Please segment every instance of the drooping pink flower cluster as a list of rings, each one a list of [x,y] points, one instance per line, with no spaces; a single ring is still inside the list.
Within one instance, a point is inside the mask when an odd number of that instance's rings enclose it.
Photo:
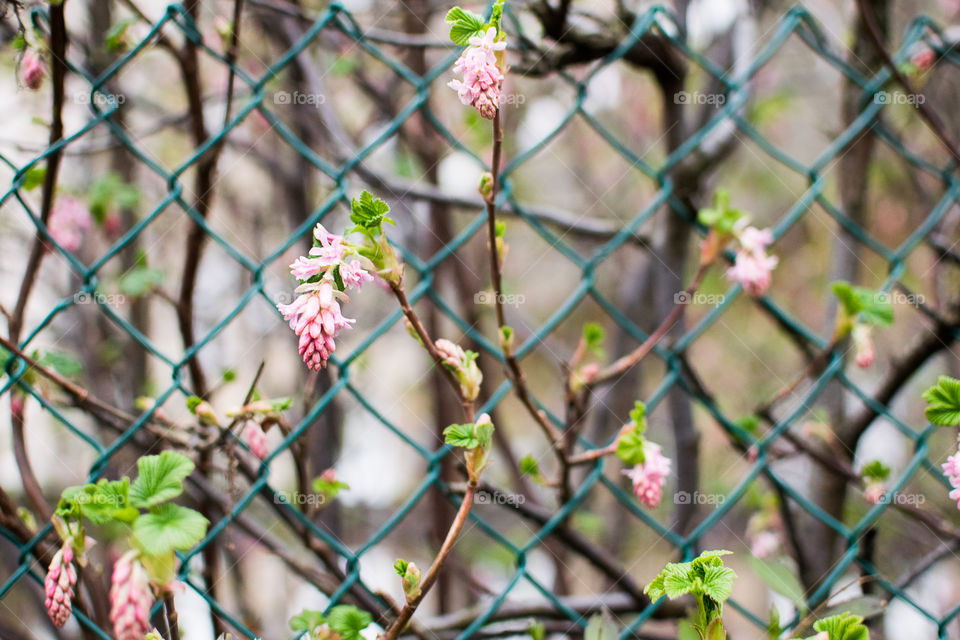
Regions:
[[[142,640],[151,628],[149,620],[153,598],[146,571],[137,558],[135,552],[131,551],[120,558],[114,566],[110,596],[111,609],[110,617],[117,640]]]
[[[268,456],[269,452],[267,444],[266,435],[261,426],[257,422],[250,421],[245,428],[244,433],[244,439],[251,452],[258,458],[262,460]]]
[[[20,63],[21,78],[24,85],[31,90],[36,90],[40,88],[46,74],[46,67],[41,57],[34,51],[27,49],[24,53]]]
[[[960,450],[953,455],[949,457],[942,467],[944,474],[948,480],[952,488],[949,494],[950,499],[958,501],[958,509],[960,509]]]
[[[761,230],[751,226],[741,230],[736,236],[740,247],[736,254],[735,263],[727,272],[728,278],[742,285],[749,294],[755,296],[762,296],[768,288],[771,282],[771,271],[778,265],[778,258],[766,254],[766,247],[773,242],[773,236],[770,229]]]
[[[662,491],[665,481],[671,470],[671,460],[663,455],[660,445],[645,440],[643,449],[645,458],[644,462],[621,472],[631,478],[634,493],[640,502],[650,508],[658,507],[662,497]]]
[[[453,68],[454,73],[463,73],[463,80],[456,79],[447,84],[456,91],[463,105],[475,107],[482,117],[493,120],[500,105],[500,90],[504,74],[498,65],[496,52],[506,49],[506,41],[497,41],[497,28],[489,27],[483,35],[474,35],[469,40],[469,45],[457,60]]]
[[[45,606],[50,619],[56,627],[62,627],[69,618],[72,612],[72,600],[77,579],[77,572],[73,563],[74,553],[71,545],[67,543],[55,554],[48,568],[44,583],[45,589]]]
[[[83,233],[90,229],[92,222],[92,217],[86,205],[78,198],[71,196],[63,196],[58,198],[51,212],[48,223],[49,232],[54,241],[67,251],[74,252],[80,249]]]
[[[313,233],[320,245],[311,249],[307,257],[301,256],[290,266],[291,272],[301,283],[296,290],[300,295],[290,304],[278,304],[277,308],[299,338],[299,352],[304,361],[311,369],[321,370],[336,347],[334,339],[341,330],[356,321],[342,315],[339,300],[349,300],[344,292],[337,290],[335,272],[339,274],[340,280],[345,288],[360,288],[363,283],[374,279],[358,258],[347,261],[348,256],[357,254],[355,249],[346,243],[343,237],[329,232],[319,223]]]

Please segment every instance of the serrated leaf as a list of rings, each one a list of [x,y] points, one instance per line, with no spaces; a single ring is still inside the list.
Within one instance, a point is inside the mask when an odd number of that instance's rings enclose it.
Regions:
[[[805,589],[793,570],[782,562],[775,560],[766,560],[752,556],[749,560],[752,569],[772,590],[789,599],[799,611],[803,612],[807,611]]]
[[[929,405],[925,410],[925,415],[930,422],[937,426],[955,426],[960,425],[960,380],[945,376],[941,376],[936,384],[925,391],[923,397]]]
[[[825,632],[829,635],[829,640],[869,640],[869,631],[867,627],[862,624],[864,618],[847,613],[844,613],[819,620],[813,625],[814,629],[819,632]]]
[[[153,506],[174,498],[182,493],[183,489],[182,481],[194,470],[194,463],[186,456],[180,453],[167,450],[158,455],[147,456],[141,457],[138,461],[138,476],[130,487],[129,496],[131,506],[139,508],[145,508]]]
[[[110,481],[102,478],[98,483],[69,487],[62,492],[60,505],[58,511],[67,507],[67,503],[77,508],[82,516],[94,524],[103,524],[113,521],[131,522],[140,514],[127,506],[130,483],[128,477],[117,481]]]
[[[362,631],[372,623],[373,619],[371,614],[352,605],[337,605],[331,609],[327,616],[327,623],[331,630],[339,634],[342,640],[362,640]]]
[[[186,551],[201,541],[206,534],[208,521],[202,514],[189,508],[174,504],[165,504],[152,508],[149,513],[140,516],[133,525],[133,536],[140,549],[151,555],[161,555],[175,550]]]
[[[445,20],[450,26],[450,38],[457,46],[467,46],[471,37],[484,30],[487,26],[486,21],[480,16],[472,12],[463,9],[459,7],[453,7],[447,14]]]
[[[302,631],[311,632],[318,627],[322,626],[325,622],[325,618],[321,611],[303,609],[301,613],[291,618],[289,623],[292,630],[297,631]]]
[[[479,442],[475,435],[475,425],[467,423],[468,424],[453,424],[444,429],[443,433],[446,444],[467,449],[472,449],[478,446]]]
[[[844,280],[832,283],[831,288],[838,299],[846,315],[851,318],[859,318],[865,323],[873,326],[884,327],[891,325],[894,319],[894,311],[888,295],[863,287],[854,286]]]
[[[540,475],[539,465],[536,459],[531,455],[529,454],[521,459],[519,465],[521,473],[525,475],[538,476]]]
[[[861,473],[861,477],[877,480],[886,480],[890,475],[890,468],[878,460],[874,460],[862,468]]]
[[[705,574],[702,581],[702,585],[703,593],[708,596],[717,603],[722,603],[732,594],[733,582],[736,577],[736,573],[731,569],[723,566],[710,566],[705,569]]]
[[[371,193],[365,190],[359,196],[352,199],[350,220],[360,228],[379,235],[382,231],[382,224],[385,222],[393,224],[393,220],[386,216],[390,209],[389,205],[381,199],[373,197]]]

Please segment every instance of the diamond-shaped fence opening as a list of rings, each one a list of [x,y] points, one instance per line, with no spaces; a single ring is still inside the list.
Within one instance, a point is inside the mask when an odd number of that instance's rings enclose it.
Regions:
[[[591,617],[606,610],[622,637],[671,637],[685,609],[672,602],[649,603],[641,589],[665,562],[728,547],[740,578],[726,607],[732,637],[762,637],[774,606],[785,629],[809,632],[809,614],[856,608],[880,637],[957,637],[955,506],[940,468],[954,435],[930,427],[913,399],[955,352],[957,167],[896,82],[898,73],[929,86],[960,65],[949,31],[912,16],[891,55],[898,71],[862,50],[845,50],[833,16],[821,21],[801,7],[738,25],[754,35],[699,47],[703,34],[662,7],[648,8],[575,46],[595,17],[575,3],[572,30],[557,38],[548,2],[536,13],[507,7],[515,64],[501,112],[507,137],[498,209],[509,239],[503,295],[532,402],[557,429],[574,413],[561,383],[586,321],[602,325],[608,337],[592,361],[609,362],[646,341],[664,315],[664,301],[687,305],[682,319],[623,380],[596,394],[572,445],[577,452],[611,445],[635,399],[647,402],[650,438],[663,444],[675,462],[661,505],[651,510],[636,501],[617,461],[601,458],[568,470],[536,427],[504,375],[489,286],[486,217],[475,179],[489,167],[490,128],[445,87],[455,55],[439,12],[336,3],[315,12],[286,2],[251,2],[238,26],[174,4],[151,18],[124,10],[110,50],[82,40],[68,51],[63,139],[49,146],[46,123],[12,119],[10,135],[24,143],[0,146],[0,267],[3,316],[21,315],[12,355],[0,380],[2,411],[25,402],[27,435],[1,436],[0,637],[111,638],[95,577],[85,575],[74,619],[55,637],[41,607],[43,574],[56,535],[33,500],[32,475],[51,505],[65,487],[134,473],[139,456],[170,447],[191,451],[202,467],[186,481],[185,499],[211,520],[203,542],[180,554],[181,625],[191,639],[226,630],[243,638],[289,638],[288,620],[301,610],[356,604],[386,627],[404,599],[391,565],[396,557],[413,558],[425,572],[465,491],[459,456],[443,443],[442,428],[463,418],[442,377],[408,334],[389,292],[372,283],[342,306],[356,321],[322,373],[306,375],[275,305],[293,300],[286,266],[305,251],[317,222],[334,231],[348,225],[350,199],[366,186],[393,206],[390,237],[404,261],[407,296],[430,330],[476,350],[486,378],[478,405],[493,415],[500,439],[456,549],[405,638],[521,637],[541,621],[548,637],[579,637]],[[758,210],[752,223],[774,228],[777,288],[753,298],[715,269],[689,301],[683,291],[705,230],[694,220],[719,183]],[[845,261],[844,277],[889,294],[898,323],[878,337],[877,365],[863,372],[845,367],[850,344],[831,345],[829,282]],[[267,434],[268,457],[258,460],[238,428],[213,438],[185,407],[201,394],[222,414],[254,398],[292,396],[286,418]],[[89,201],[98,220],[76,247],[43,220],[43,169],[62,151],[59,192]],[[867,137],[873,146],[862,204],[847,184],[851,149]],[[858,471],[874,458],[891,467],[883,500],[868,501]],[[20,279],[35,237],[46,244],[22,309]],[[108,531],[91,556],[100,569],[116,560],[120,532]],[[313,486],[325,469],[351,485],[334,499]],[[775,559],[760,559],[757,531],[777,532]],[[19,110],[45,114],[48,103],[27,92],[15,96]],[[34,38],[48,38],[51,27],[44,10],[28,14]],[[924,46],[936,53],[936,64],[917,73],[908,66]],[[197,96],[176,84],[198,69],[205,82]],[[540,474],[516,470],[521,458],[536,461]],[[559,474],[573,480],[564,493],[548,480]]]

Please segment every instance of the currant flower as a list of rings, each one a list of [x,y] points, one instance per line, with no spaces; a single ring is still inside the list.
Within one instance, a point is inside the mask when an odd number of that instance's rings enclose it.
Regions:
[[[489,119],[494,118],[500,106],[501,94],[501,86],[504,76],[498,60],[497,52],[505,49],[507,43],[503,40],[497,41],[498,28],[491,26],[484,31],[470,37],[466,48],[456,62],[453,68],[454,73],[462,74],[462,79],[454,79],[447,85],[457,91],[462,104],[475,107],[482,117]]]
[[[68,541],[54,556],[48,568],[44,583],[45,591],[45,606],[50,619],[56,627],[62,627],[69,618],[72,612],[72,600],[77,579],[76,567],[73,563],[74,555],[72,546]]]
[[[949,494],[949,498],[958,502],[958,509],[960,509],[960,450],[952,456],[948,457],[947,461],[942,466],[943,471],[952,488]]]
[[[110,596],[111,609],[110,617],[117,640],[141,640],[151,629],[149,618],[153,598],[146,570],[137,558],[135,551],[130,551],[120,558],[114,566]]]
[[[45,77],[46,73],[46,68],[44,63],[42,57],[35,52],[28,49],[24,53],[20,63],[21,80],[27,88],[34,91],[40,88]]]
[[[262,460],[268,456],[269,450],[267,445],[266,434],[258,423],[250,421],[245,428],[243,433],[244,440],[252,453],[258,458]]]
[[[750,295],[761,296],[765,293],[771,282],[771,273],[778,263],[777,257],[767,255],[766,248],[774,240],[770,229],[761,230],[751,226],[739,231],[736,235],[739,246],[735,259],[735,264],[727,272],[727,277],[731,280],[740,284]]]
[[[54,241],[67,251],[76,252],[82,244],[83,235],[92,225],[92,217],[86,205],[80,200],[72,196],[63,196],[58,198],[56,204],[51,212],[48,224],[49,232]]]
[[[660,445],[646,440],[643,445],[644,462],[622,472],[632,480],[634,493],[640,502],[650,508],[658,507],[662,497],[662,492],[665,481],[671,470],[671,460],[663,455]]]

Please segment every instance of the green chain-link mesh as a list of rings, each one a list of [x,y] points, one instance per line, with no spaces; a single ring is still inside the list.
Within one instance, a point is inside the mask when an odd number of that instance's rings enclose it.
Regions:
[[[185,363],[226,328],[258,295],[273,304],[264,289],[263,271],[307,233],[313,225],[352,194],[348,178],[358,164],[394,137],[407,119],[420,110],[455,149],[470,153],[426,106],[432,83],[449,69],[456,52],[421,77],[369,40],[347,10],[334,2],[278,61],[257,79],[205,45],[190,15],[179,5],[171,5],[145,38],[98,78],[70,68],[89,83],[92,118],[75,133],[21,167],[0,156],[16,175],[0,205],[23,207],[47,241],[54,240],[21,193],[30,168],[42,166],[47,156],[79,139],[99,125],[105,125],[137,159],[167,183],[167,197],[89,267],[58,247],[79,278],[82,292],[96,293],[99,271],[172,204],[178,205],[235,261],[248,270],[253,282],[235,308],[176,361],[163,354],[148,338],[104,303],[98,308],[170,369],[170,386],[157,396],[157,407],[176,392],[191,393],[183,378]],[[522,220],[583,273],[581,283],[539,330],[515,350],[519,359],[530,353],[583,299],[592,298],[637,341],[646,335],[595,286],[595,268],[631,237],[663,205],[689,220],[692,215],[677,198],[668,173],[720,125],[731,121],[773,160],[806,178],[810,186],[775,226],[775,235],[785,234],[815,203],[823,207],[842,227],[888,262],[889,275],[883,289],[889,292],[904,271],[905,258],[928,235],[958,197],[954,166],[936,166],[910,152],[876,117],[885,105],[873,98],[891,79],[887,69],[867,78],[830,50],[819,26],[803,8],[795,8],[780,18],[767,43],[738,77],[731,77],[692,49],[670,29],[662,30],[670,44],[717,79],[728,98],[715,115],[657,168],[632,152],[583,107],[588,85],[606,66],[616,63],[645,33],[674,21],[669,12],[656,6],[638,17],[627,39],[581,81],[559,74],[576,92],[577,99],[555,130],[506,165],[501,202],[509,204]],[[507,587],[459,637],[466,638],[482,627],[520,581],[526,580],[572,620],[585,625],[583,617],[568,608],[527,570],[527,557],[595,488],[605,487],[636,517],[671,543],[687,558],[695,554],[701,536],[727,514],[759,475],[776,484],[791,499],[835,530],[846,543],[846,550],[822,584],[808,599],[811,606],[823,601],[854,562],[859,564],[887,593],[907,603],[938,626],[941,639],[960,611],[960,604],[941,618],[887,580],[859,555],[861,536],[889,505],[875,505],[852,527],[844,525],[807,499],[770,469],[767,448],[810,408],[811,403],[831,381],[837,381],[915,442],[914,457],[891,491],[899,490],[921,468],[941,477],[927,455],[927,439],[932,427],[919,433],[899,420],[886,406],[878,406],[844,374],[840,355],[833,358],[794,411],[758,440],[721,411],[712,400],[685,382],[678,355],[711,325],[741,293],[736,289],[671,347],[655,349],[667,366],[665,377],[646,403],[653,409],[673,387],[680,387],[736,439],[754,445],[758,454],[750,470],[722,504],[685,537],[663,526],[637,506],[633,497],[603,474],[604,461],[597,462],[570,500],[523,545],[515,546],[480,516],[471,516],[480,529],[515,556],[515,572]],[[183,194],[182,174],[256,109],[288,144],[336,184],[324,202],[277,250],[260,262],[250,258],[211,228]],[[375,139],[339,166],[319,157],[267,108],[265,86],[324,31],[340,32],[416,88],[414,96]],[[168,173],[145,153],[111,117],[119,106],[104,86],[149,47],[162,28],[177,28],[219,64],[230,65],[242,86],[236,115],[178,168]],[[660,190],[641,211],[586,259],[515,199],[511,176],[577,117],[598,132],[615,152],[658,184]],[[862,88],[862,113],[809,166],[779,150],[743,117],[747,81],[796,35],[816,54]],[[944,195],[914,232],[897,249],[888,249],[842,213],[825,195],[825,169],[850,142],[871,126],[882,141],[913,166],[943,183]],[[360,562],[366,552],[386,537],[433,486],[441,486],[440,461],[450,450],[427,451],[378,411],[351,382],[351,367],[358,356],[401,318],[399,310],[382,322],[354,352],[335,358],[336,380],[260,468],[258,478],[225,518],[213,524],[205,540],[183,558],[181,577],[239,632],[255,637],[234,615],[210,599],[188,571],[188,562],[250,505],[255,496],[273,494],[268,463],[291,445],[339,394],[348,394],[426,460],[427,475],[406,502],[363,546],[351,550],[289,503],[282,508],[345,560],[347,578],[330,600],[333,605],[360,579]],[[483,228],[484,218],[480,212],[447,246],[425,261],[404,250],[407,267],[419,277],[409,299],[429,298],[480,346],[502,361],[500,350],[453,311],[432,288],[434,268]],[[148,410],[118,439],[103,445],[72,424],[39,391],[25,382],[26,364],[16,359],[10,363],[0,396],[17,386],[39,402],[99,456],[89,471],[91,480],[99,478],[111,456],[128,442],[154,413]],[[51,529],[49,525],[27,544],[20,544],[8,530],[0,532],[20,549],[19,567],[0,587],[1,599],[24,577],[42,582],[42,572],[30,552]],[[934,43],[937,26],[920,17],[911,24],[894,59],[903,62],[911,46],[925,38]],[[818,335],[770,299],[762,303],[784,323],[813,345],[827,346]],[[73,297],[62,300],[19,344],[23,350],[59,314],[75,304]],[[652,606],[633,619],[621,635],[627,637],[655,613]],[[484,409],[489,410],[511,391],[506,381],[492,395]],[[735,600],[731,605],[762,628],[767,623]],[[105,640],[110,636],[78,612],[79,621]],[[957,62],[956,52],[945,52],[948,61]],[[43,27],[43,14],[34,14],[35,23]]]

